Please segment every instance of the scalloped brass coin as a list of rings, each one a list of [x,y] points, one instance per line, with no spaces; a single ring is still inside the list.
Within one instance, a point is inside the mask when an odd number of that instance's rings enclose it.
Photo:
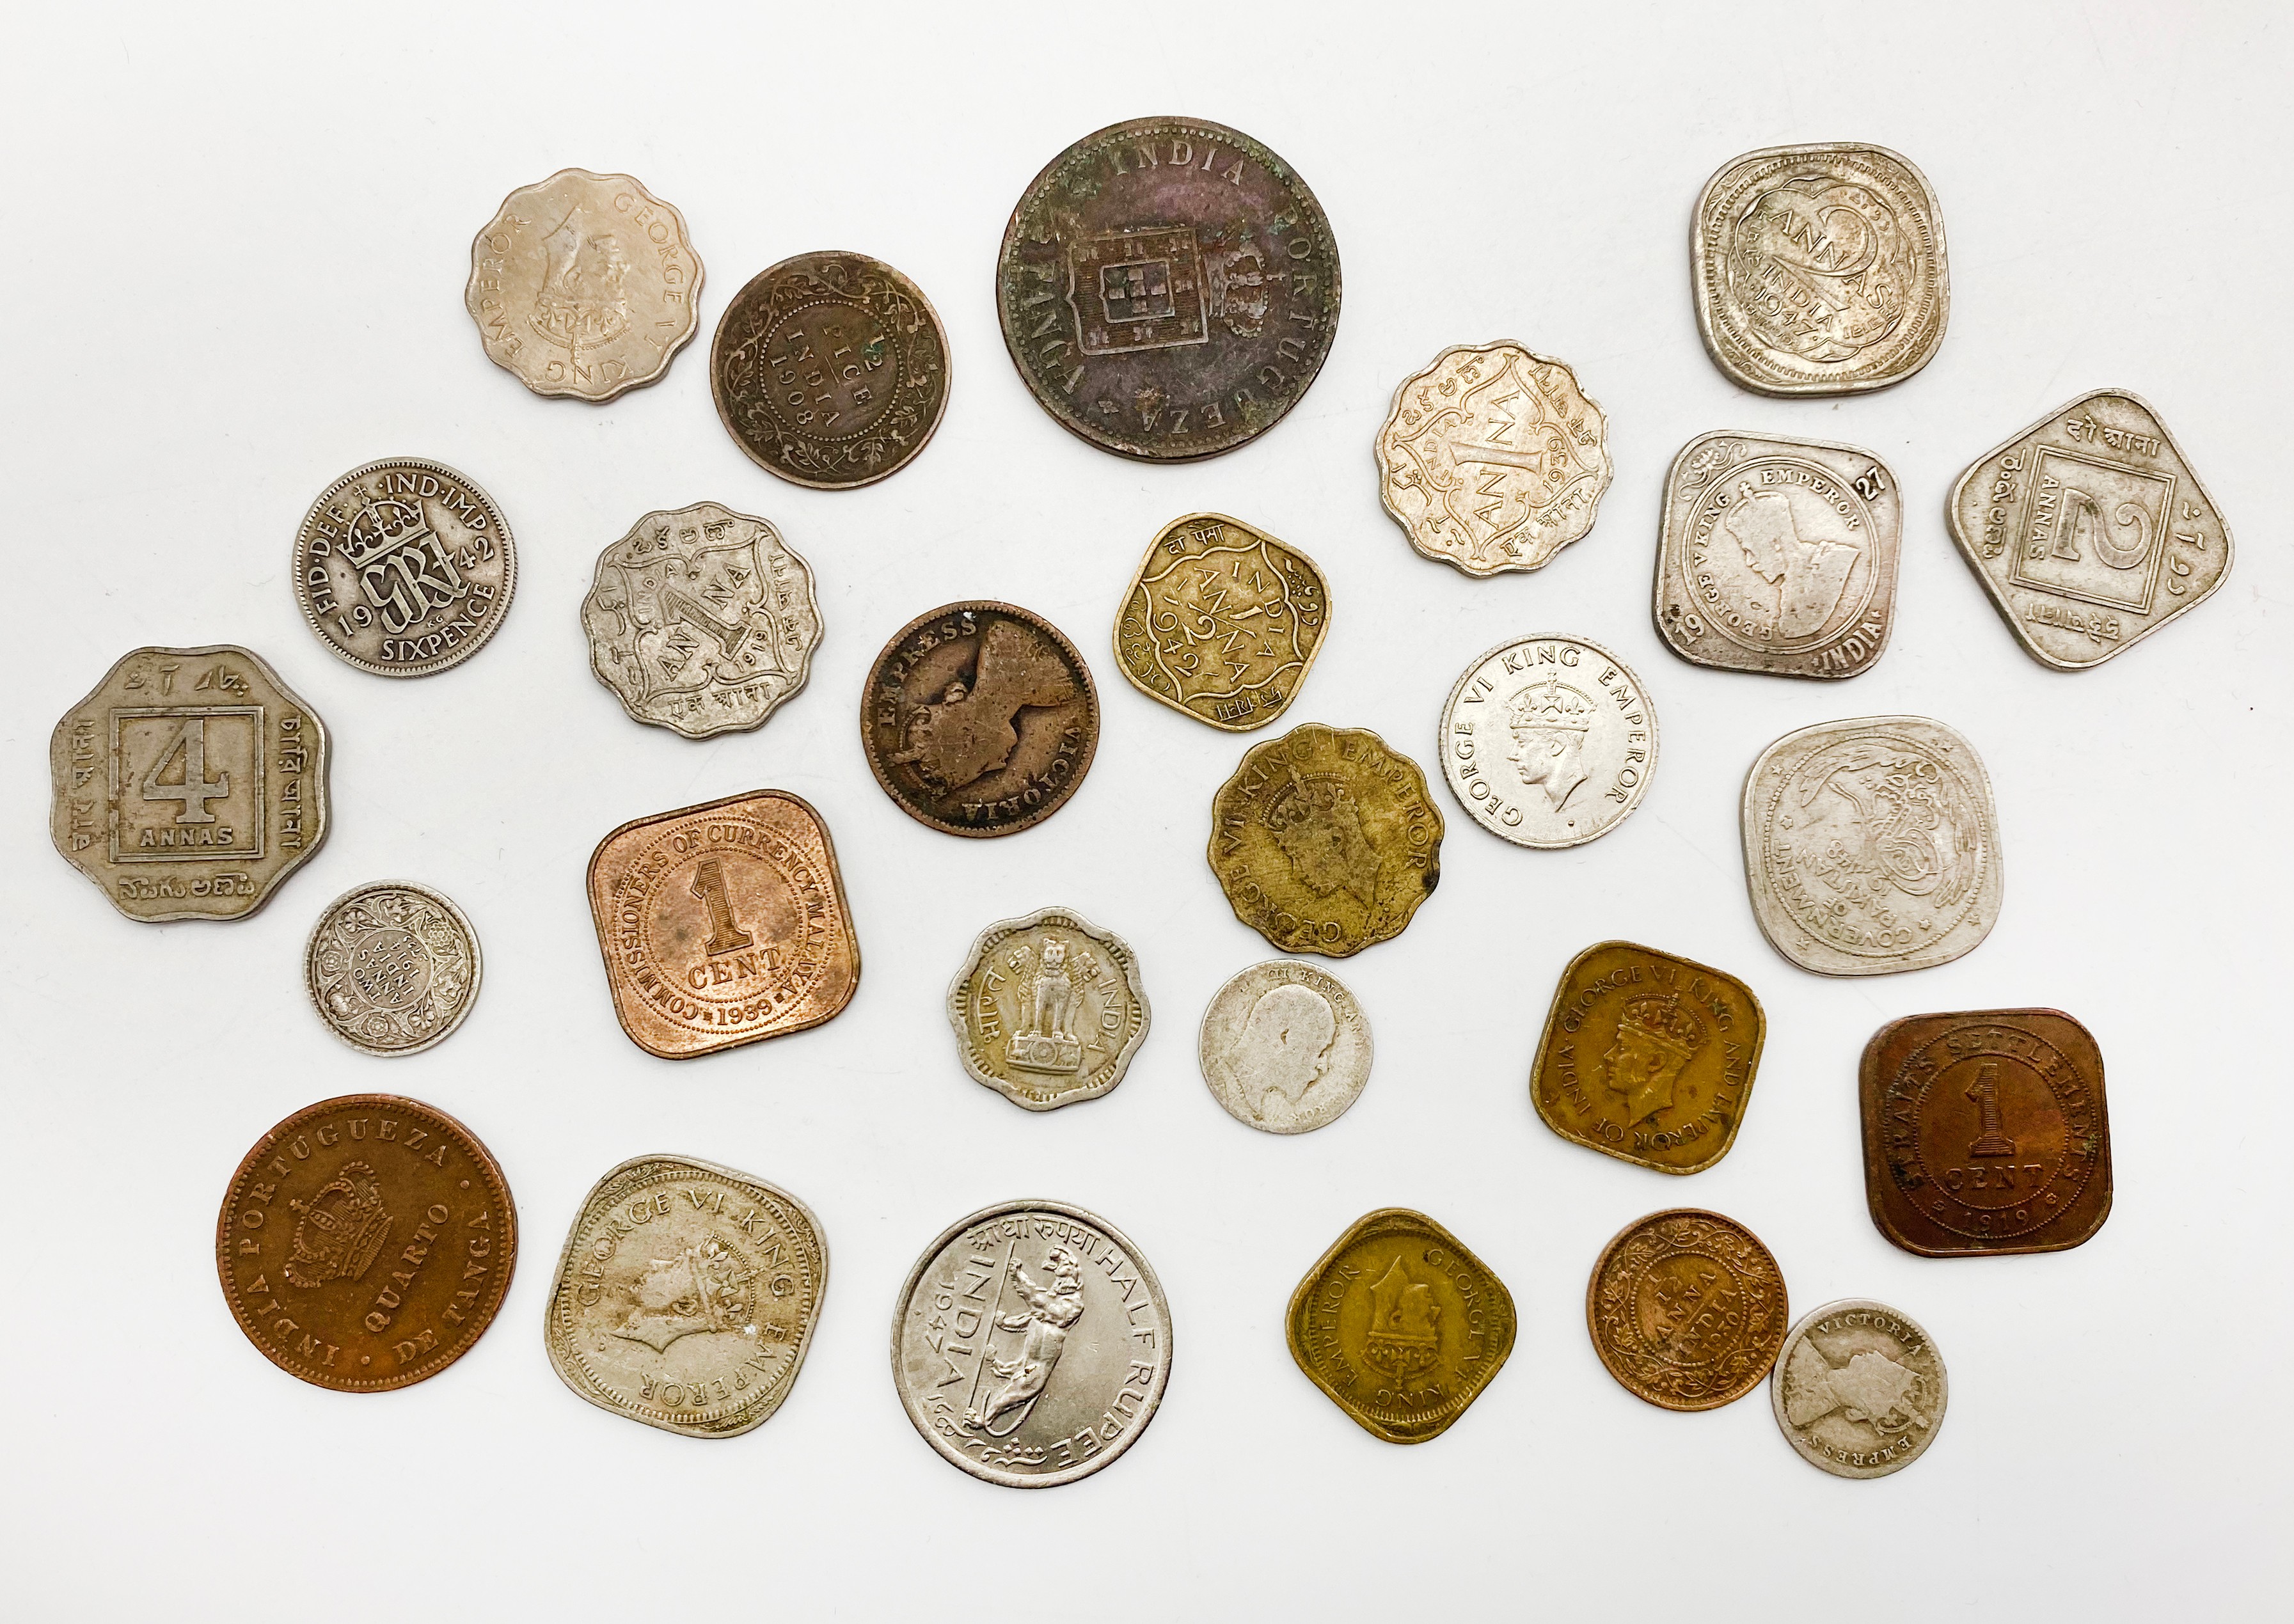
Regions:
[[[1286,1341],[1298,1368],[1346,1415],[1377,1438],[1400,1445],[1424,1442],[1447,1431],[1487,1387],[1509,1356],[1517,1335],[1516,1306],[1503,1282],[1453,1236],[1424,1214],[1400,1207],[1372,1211],[1349,1227],[1308,1272],[1292,1295],[1286,1317]]]
[[[1718,1409],[1752,1391],[1769,1373],[1782,1349],[1789,1321],[1786,1283],[1773,1257],[1750,1230],[1718,1214],[1697,1209],[1672,1209],[1649,1214],[1622,1230],[1603,1251],[1588,1284],[1587,1320],[1595,1351],[1613,1376],[1629,1392],[1655,1406],[1685,1411]]]
[[[1224,731],[1249,731],[1271,723],[1287,709],[1306,680],[1328,631],[1330,606],[1327,583],[1311,558],[1250,525],[1220,514],[1196,512],[1167,524],[1151,543],[1126,593],[1113,637],[1117,664],[1131,685],[1159,702]]]
[[[947,995],[946,1008],[967,1075],[1025,1109],[1042,1111],[1102,1097],[1119,1084],[1149,1027],[1150,1011],[1135,955],[1125,940],[1068,910],[1047,908],[988,926],[980,933]]]

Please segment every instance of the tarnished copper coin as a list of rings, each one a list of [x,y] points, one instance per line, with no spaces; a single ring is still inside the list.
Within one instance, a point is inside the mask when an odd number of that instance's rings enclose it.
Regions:
[[[857,991],[861,961],[831,836],[816,809],[786,791],[764,790],[634,820],[614,830],[598,847],[588,869],[589,898],[617,1018],[634,1043],[662,1059],[681,1060],[801,1031],[841,1013]]]
[[[1059,424],[1101,449],[1148,461],[1184,461],[1230,451],[1273,426],[1303,396],[1327,357],[1337,327],[1342,291],[1336,244],[1321,207],[1297,172],[1250,136],[1206,120],[1167,117],[1135,119],[1098,131],[1066,149],[1034,179],[1013,210],[999,252],[996,290],[1005,343],[1029,391]]]
[[[1270,723],[1286,710],[1307,678],[1328,629],[1330,609],[1328,585],[1312,559],[1261,531],[1223,515],[1198,512],[1172,522],[1156,537],[1134,576],[1117,621],[1113,644],[1119,670],[1135,687],[1161,703],[1227,732],[1249,731]]]
[[[510,1284],[517,1251],[517,1210],[500,1169],[484,1146],[460,1122],[422,1102],[384,1093],[333,1098],[307,1107],[278,1124],[250,1149],[230,1181],[216,1226],[216,1261],[224,1294],[244,1335],[274,1364],[307,1382],[339,1392],[375,1392],[403,1387],[435,1375],[467,1352],[492,1322]]]
[[[860,722],[864,754],[884,792],[911,817],[943,832],[972,837],[1001,836],[1029,828],[1052,815],[1073,795],[1092,764],[1099,735],[1099,702],[1088,669],[1072,644],[1045,619],[1013,605],[984,600],[950,604],[911,621],[885,645],[872,668],[862,695]]]
[[[2096,1041],[2080,1021],[2049,1009],[2012,1009],[1914,1016],[1883,1026],[1865,1050],[1859,1075],[1867,1200],[1875,1223],[1893,1245],[1924,1256],[1955,1256],[2056,1251],[2082,1245],[2102,1228],[2112,1203],[2112,1179],[2103,1062]]]
[[[1650,1214],[1624,1228],[1603,1251],[1588,1285],[1588,1328],[1597,1353],[1614,1377],[1637,1397],[1670,1410],[1704,1410],[1720,1407],[1753,1390],[1768,1374],[1781,1351],[1789,1324],[1785,1281],[1772,1255],[1749,1230],[1719,1214],[1696,1209],[1673,1209]]]
[[[887,478],[919,454],[938,426],[948,397],[947,337],[936,313],[920,288],[892,267],[862,254],[831,251],[795,256],[759,273],[734,296],[720,322],[711,351],[711,388],[721,423],[752,462],[791,483],[818,489],[850,489]]]

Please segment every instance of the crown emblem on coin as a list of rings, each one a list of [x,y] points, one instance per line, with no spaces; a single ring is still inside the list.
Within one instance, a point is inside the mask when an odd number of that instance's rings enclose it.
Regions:
[[[1261,819],[1269,829],[1280,831],[1297,824],[1321,809],[1334,806],[1346,797],[1343,780],[1336,775],[1300,775],[1294,768],[1289,770],[1287,780],[1270,792],[1261,812]]]
[[[288,1204],[299,1214],[284,1272],[293,1284],[308,1289],[336,1279],[362,1278],[386,1240],[394,1221],[385,1210],[371,1167],[362,1161],[349,1162],[306,1203],[298,1199]]]
[[[420,503],[393,499],[370,501],[359,513],[337,545],[346,562],[355,568],[384,551],[403,545],[416,545],[430,539],[432,532]]]
[[[1543,683],[1533,685],[1516,694],[1509,703],[1511,726],[1521,728],[1562,728],[1581,733],[1589,730],[1597,709],[1592,701],[1573,687],[1550,678]]]
[[[1684,1061],[1694,1054],[1705,1039],[1704,1023],[1671,995],[1639,998],[1626,1004],[1620,1016],[1619,1027],[1676,1052]]]
[[[1432,1368],[1439,1357],[1438,1321],[1440,1307],[1429,1285],[1413,1280],[1397,1256],[1371,1292],[1371,1317],[1364,1358],[1367,1363],[1396,1379],[1414,1376]]]

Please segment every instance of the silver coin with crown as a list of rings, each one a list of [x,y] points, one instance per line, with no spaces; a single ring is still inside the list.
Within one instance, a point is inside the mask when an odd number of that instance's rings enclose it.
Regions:
[[[1638,677],[1609,651],[1581,637],[1540,636],[1513,639],[1490,649],[1469,665],[1453,687],[1443,710],[1439,744],[1444,776],[1461,806],[1479,826],[1517,846],[1548,849],[1578,846],[1610,832],[1639,806],[1655,768],[1657,751],[1656,715]]]

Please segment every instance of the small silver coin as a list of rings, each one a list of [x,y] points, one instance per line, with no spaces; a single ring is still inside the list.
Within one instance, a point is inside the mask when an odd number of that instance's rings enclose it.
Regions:
[[[1023,1108],[1039,1111],[1101,1098],[1120,1084],[1148,1029],[1151,1015],[1135,955],[1124,939],[1066,910],[1045,907],[1023,917],[998,922],[980,932],[948,992],[946,1008],[967,1075]]]
[[[1653,773],[1657,755],[1657,717],[1639,678],[1614,654],[1587,639],[1566,637],[1531,637],[1507,641],[1487,651],[1465,670],[1444,704],[1438,744],[1444,778],[1461,806],[1478,825],[1511,843],[1536,849],[1579,846],[1608,832],[1638,808]]]
[[[1802,1318],[1789,1332],[1770,1378],[1772,1408],[1781,1432],[1803,1460],[1844,1478],[1875,1478],[1901,1470],[1926,1450],[1942,1425],[1948,1401],[1948,1375],[1931,1337],[1915,1320],[1885,1304],[1865,1299],[1846,1299],[1826,1304]]]
[[[1344,1114],[1359,1097],[1369,1078],[1374,1052],[1370,1025],[1349,989],[1329,973],[1302,962],[1277,959],[1246,968],[1220,988],[1205,1011],[1198,1043],[1202,1076],[1214,1099],[1234,1118],[1262,1132],[1295,1135],[1324,1126]]]
[[[338,898],[321,916],[305,946],[305,987],[321,1019],[341,1040],[369,1054],[387,1058],[420,1052],[449,1037],[467,1018],[478,995],[483,963],[476,932],[460,909],[443,895],[409,881],[385,881],[361,886]]]

